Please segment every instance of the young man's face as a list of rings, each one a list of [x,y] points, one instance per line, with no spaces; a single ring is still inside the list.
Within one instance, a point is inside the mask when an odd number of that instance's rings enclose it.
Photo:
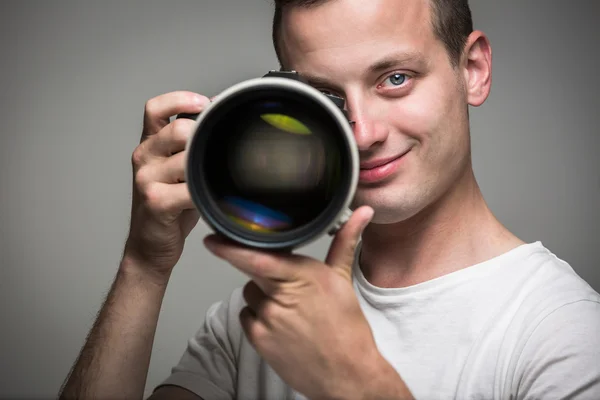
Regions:
[[[402,221],[416,214],[447,191],[469,165],[470,154],[467,107],[467,95],[464,88],[464,75],[461,68],[453,68],[443,43],[433,35],[429,0],[335,0],[309,9],[298,7],[285,11],[282,27],[282,50],[286,68],[293,69],[310,78],[313,86],[345,97],[351,119],[356,121],[354,132],[362,163],[382,162],[397,158],[379,168],[361,169],[361,178],[355,199],[355,206],[370,205],[376,210],[374,223],[390,223]]]

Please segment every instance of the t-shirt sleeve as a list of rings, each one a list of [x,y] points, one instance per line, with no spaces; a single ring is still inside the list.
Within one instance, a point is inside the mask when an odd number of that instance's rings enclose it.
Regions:
[[[542,320],[533,332],[523,350],[517,370],[517,399],[563,399],[594,400],[600,399],[600,300],[581,300],[559,307]]]
[[[187,347],[177,365],[173,367],[170,376],[158,386],[155,390],[164,385],[173,385],[182,387],[194,393],[207,400],[231,400],[235,397],[237,356],[241,332],[238,316],[243,304],[243,299],[238,288],[228,300],[216,303],[209,307],[206,313],[204,323],[194,336],[188,340]]]

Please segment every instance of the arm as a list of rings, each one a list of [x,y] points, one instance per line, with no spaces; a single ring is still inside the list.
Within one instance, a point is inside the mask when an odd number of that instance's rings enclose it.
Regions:
[[[122,260],[110,291],[84,346],[61,391],[60,399],[114,398],[141,399],[143,395],[158,318],[166,287],[173,268],[181,256],[185,240],[197,222],[198,216],[184,181],[185,146],[194,126],[194,121],[185,119],[170,122],[170,116],[181,113],[199,113],[209,101],[207,97],[188,92],[173,92],[156,97],[147,102],[144,116],[144,126],[140,142],[132,154],[133,178],[133,190],[130,229]]]
[[[161,305],[167,282],[159,280],[153,280],[138,271],[142,269],[131,261],[124,259],[105,302],[82,350],[64,386],[60,398],[141,398],[143,395],[154,337]]]
[[[589,299],[566,304],[548,315],[538,326],[529,339],[520,357],[516,373],[517,379],[514,383],[512,397],[523,400],[552,398],[557,399],[600,399],[600,299]]]

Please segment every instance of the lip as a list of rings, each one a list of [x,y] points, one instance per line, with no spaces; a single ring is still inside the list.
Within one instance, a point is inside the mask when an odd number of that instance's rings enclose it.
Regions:
[[[410,149],[398,155],[387,158],[373,160],[360,163],[359,181],[362,183],[370,183],[379,181],[385,179],[397,170],[405,156],[410,150]]]

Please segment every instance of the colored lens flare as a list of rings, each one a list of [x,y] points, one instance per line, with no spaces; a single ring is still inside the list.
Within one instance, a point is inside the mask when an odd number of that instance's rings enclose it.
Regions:
[[[305,135],[310,135],[312,132],[303,123],[292,117],[281,114],[262,114],[261,117],[267,123],[274,127],[290,133]]]
[[[272,233],[276,232],[275,230],[266,228],[258,224],[249,222],[247,221],[232,215],[228,215],[229,219],[239,225],[242,226],[247,229],[255,232],[264,233]]]
[[[247,229],[257,232],[264,233],[271,233],[289,228],[293,221],[286,215],[256,203],[236,197],[226,197],[222,205],[222,209],[231,220]]]

